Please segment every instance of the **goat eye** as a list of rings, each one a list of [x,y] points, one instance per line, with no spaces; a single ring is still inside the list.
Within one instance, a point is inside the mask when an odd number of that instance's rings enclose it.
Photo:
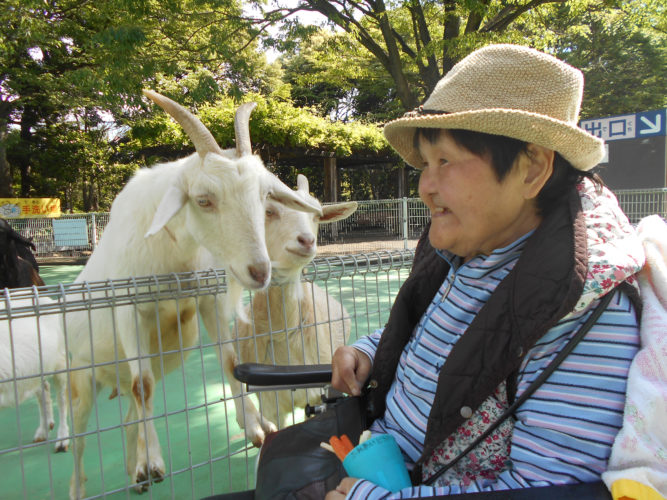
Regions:
[[[207,198],[198,198],[197,201],[198,206],[202,208],[209,208],[212,206],[212,202]]]
[[[275,219],[279,219],[280,217],[280,212],[275,208],[265,208],[265,216],[268,218]]]

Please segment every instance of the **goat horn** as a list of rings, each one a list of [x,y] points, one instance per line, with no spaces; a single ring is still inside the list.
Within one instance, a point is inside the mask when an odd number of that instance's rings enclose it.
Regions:
[[[194,145],[196,150],[203,159],[207,153],[212,152],[220,154],[222,151],[211,133],[195,115],[179,104],[172,100],[152,90],[144,89],[143,94],[157,104],[173,118],[183,129]]]
[[[297,190],[305,192],[307,194],[309,194],[309,183],[307,177],[301,174],[298,174],[297,179]]]
[[[252,154],[252,147],[250,139],[249,124],[250,115],[257,104],[254,102],[249,102],[243,104],[236,110],[234,123],[236,142],[236,148],[237,156],[240,157],[247,155]]]

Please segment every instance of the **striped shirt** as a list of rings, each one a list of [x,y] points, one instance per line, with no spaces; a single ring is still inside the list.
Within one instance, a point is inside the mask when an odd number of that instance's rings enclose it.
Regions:
[[[638,325],[632,304],[624,294],[617,292],[610,305],[587,335],[548,380],[518,409],[511,444],[512,468],[502,473],[493,481],[482,479],[436,488],[423,486],[408,489],[393,495],[367,481],[358,481],[347,498],[397,498],[507,489],[596,480],[605,469],[612,443],[622,424],[627,373],[639,344]],[[404,454],[410,468],[422,453],[428,415],[434,398],[439,372],[451,350],[495,289],[515,265],[530,233],[507,247],[498,249],[488,256],[479,256],[462,265],[459,258],[441,253],[451,264],[450,272],[421,319],[402,353],[394,381],[388,393],[386,413],[372,425],[371,431],[393,434]],[[517,396],[536,378],[585,321],[597,304],[596,300],[589,308],[562,320],[537,342],[525,358],[519,374]],[[354,346],[373,359],[381,334],[381,330],[359,340]]]

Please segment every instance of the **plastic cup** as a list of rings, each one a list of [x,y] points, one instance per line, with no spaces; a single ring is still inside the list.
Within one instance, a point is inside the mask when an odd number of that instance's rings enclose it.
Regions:
[[[395,492],[412,485],[401,451],[392,435],[386,434],[379,434],[356,446],[344,459],[343,465],[348,475],[355,478],[366,479],[390,491]]]

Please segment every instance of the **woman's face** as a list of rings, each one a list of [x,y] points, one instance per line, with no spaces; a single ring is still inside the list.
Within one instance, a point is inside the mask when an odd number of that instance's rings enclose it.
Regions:
[[[480,254],[487,255],[497,248],[505,247],[539,225],[540,219],[538,215],[535,200],[531,197],[527,197],[525,168],[517,166],[527,156],[521,152],[512,168],[502,181],[498,181],[489,158],[479,157],[457,144],[448,132],[443,130],[435,144],[421,137],[419,143],[419,150],[424,161],[424,166],[419,183],[419,195],[431,211],[430,243],[436,248],[447,250],[468,260]]]

